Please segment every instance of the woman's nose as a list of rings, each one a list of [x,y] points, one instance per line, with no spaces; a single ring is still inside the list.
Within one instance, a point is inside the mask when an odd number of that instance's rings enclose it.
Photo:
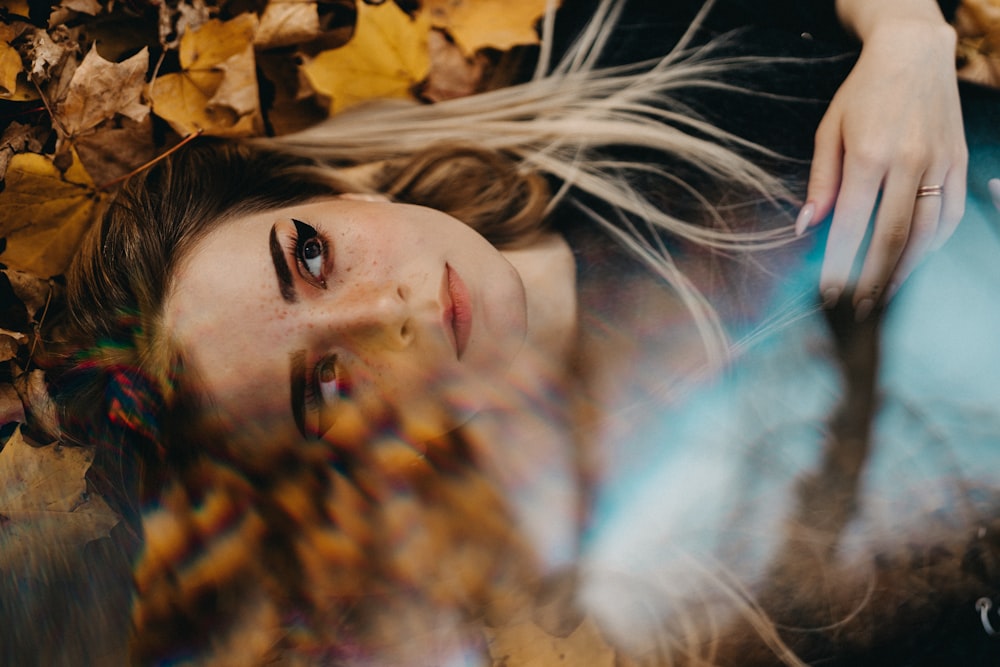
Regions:
[[[378,289],[358,290],[325,304],[322,325],[332,333],[348,338],[359,344],[380,344],[399,349],[406,347],[412,342],[415,332],[411,322],[411,316],[407,289],[397,286],[388,286]]]

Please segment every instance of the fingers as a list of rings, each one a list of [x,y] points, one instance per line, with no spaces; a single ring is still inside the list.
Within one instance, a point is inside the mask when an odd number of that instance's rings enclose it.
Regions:
[[[863,167],[848,156],[845,166],[843,184],[837,198],[826,246],[820,280],[820,289],[825,305],[829,307],[836,303],[845,289],[850,277],[858,251],[866,234],[869,219],[875,206],[881,184],[880,170]]]
[[[988,182],[988,186],[991,197],[996,208],[1000,211],[1000,178],[993,178]]]
[[[940,197],[919,197],[933,201],[918,201],[917,197],[919,182],[915,176],[891,174],[886,181],[881,204],[877,213],[870,243],[853,296],[856,319],[863,322],[879,301],[900,261],[908,249],[921,255],[934,238],[940,213]]]
[[[831,210],[840,187],[843,162],[843,144],[838,119],[824,119],[816,133],[813,159],[810,170],[806,201],[795,222],[795,234],[800,237],[808,228],[824,218]]]

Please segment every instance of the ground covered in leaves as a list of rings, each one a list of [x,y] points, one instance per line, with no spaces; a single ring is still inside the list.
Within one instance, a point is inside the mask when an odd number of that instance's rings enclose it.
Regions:
[[[80,545],[111,530],[118,519],[89,488],[85,477],[92,455],[87,451],[53,444],[59,433],[45,381],[44,360],[59,344],[57,319],[64,273],[86,228],[96,219],[117,182],[187,137],[202,134],[228,138],[291,133],[370,98],[401,97],[428,103],[476,92],[499,55],[515,46],[538,42],[537,21],[545,10],[546,0],[224,0],[66,0],[54,6],[38,0],[0,0],[0,295],[0,559],[27,559],[44,532],[37,529],[54,513],[74,515]],[[1000,0],[964,0],[955,22],[961,37],[956,60],[962,77],[989,85],[1000,86]],[[559,655],[567,664],[612,665],[616,658],[587,624],[560,642],[538,625],[528,625],[520,632],[496,638],[511,664],[549,664]]]

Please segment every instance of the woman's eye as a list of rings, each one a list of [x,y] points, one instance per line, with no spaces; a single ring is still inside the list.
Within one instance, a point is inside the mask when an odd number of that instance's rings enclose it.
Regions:
[[[345,376],[337,366],[337,357],[333,356],[321,361],[316,371],[316,386],[323,405],[330,406],[347,397],[349,391],[349,387]]]
[[[297,219],[293,219],[297,234],[295,246],[296,261],[320,286],[325,287],[325,278],[323,272],[327,257],[327,247],[322,238],[314,227]]]

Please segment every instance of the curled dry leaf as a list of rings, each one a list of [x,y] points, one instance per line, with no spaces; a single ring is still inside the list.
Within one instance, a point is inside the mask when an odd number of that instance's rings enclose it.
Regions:
[[[426,13],[420,12],[413,20],[392,1],[375,6],[360,1],[357,5],[357,20],[354,35],[345,46],[322,52],[304,64],[302,69],[311,87],[327,105],[331,115],[367,100],[383,98],[410,98],[412,89],[426,77],[430,68],[427,41],[430,24]]]
[[[6,177],[6,187],[0,195],[0,237],[6,237],[7,245],[0,259],[10,268],[46,278],[63,273],[67,267],[85,230],[97,216],[103,199],[95,190],[94,185],[75,153],[71,153],[72,163],[64,173],[57,168],[52,158],[32,153],[20,153],[11,158]]]
[[[488,47],[503,50],[519,45],[539,43],[539,36],[535,27],[539,19],[544,15],[549,4],[556,10],[560,2],[555,0],[424,0],[423,10],[431,16],[433,26],[447,31],[466,56],[470,57],[480,49]]]
[[[147,96],[155,113],[168,122],[183,137],[200,130],[209,135],[231,137],[254,136],[263,132],[263,122],[260,110],[255,61],[252,42],[257,26],[256,15],[247,13],[228,21],[211,20],[199,28],[185,32],[181,39],[179,56],[182,71],[161,76],[149,84]]]

